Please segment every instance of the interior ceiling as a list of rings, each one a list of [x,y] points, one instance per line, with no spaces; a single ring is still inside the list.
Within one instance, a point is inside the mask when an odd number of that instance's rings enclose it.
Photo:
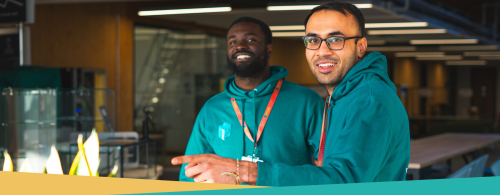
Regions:
[[[214,13],[191,14],[179,15],[173,15],[151,16],[156,18],[186,22],[193,22],[199,24],[221,28],[226,28],[236,19],[240,17],[247,16],[256,18],[265,22],[269,25],[303,25],[305,17],[309,14],[310,10],[290,11],[268,11],[264,8],[255,8],[253,9],[237,9],[230,12]],[[397,16],[380,9],[361,9],[367,22],[371,23],[380,22],[407,22],[408,20],[401,16]]]
[[[250,16],[262,20],[271,26],[280,25],[303,25],[304,20],[310,11],[309,10],[301,11],[267,11],[265,6],[269,3],[259,4],[250,8],[242,6],[236,6],[230,3],[229,5],[234,9],[230,12],[194,14],[153,16],[147,16],[166,20],[193,23],[205,26],[210,26],[225,29],[236,19],[243,16]],[[478,60],[478,57],[463,56],[463,50],[443,52],[439,49],[440,45],[410,45],[410,40],[421,39],[452,39],[475,38],[456,31],[452,34],[448,33],[444,34],[423,34],[401,35],[366,35],[368,41],[372,49],[379,50],[379,46],[369,42],[379,41],[383,41],[382,47],[401,46],[415,46],[414,52],[433,52],[440,51],[447,55],[455,55],[462,56],[464,60]],[[395,29],[440,29],[446,27],[432,22],[419,20],[403,15],[399,15],[384,8],[374,5],[374,7],[369,9],[361,9],[367,23],[407,22],[429,22],[429,27],[409,28],[392,28]],[[479,0],[475,2],[467,1],[456,1],[461,3],[461,6],[456,8],[457,10],[450,9],[443,4],[448,3],[454,4],[453,0],[442,0],[443,7],[467,17],[472,17],[474,22],[480,20],[475,12],[477,6],[471,6],[472,2],[480,4],[489,1],[483,0]],[[382,51],[385,55],[394,56],[396,52],[401,52],[398,50]],[[498,64],[498,60],[489,60],[488,66]],[[308,4],[312,3],[300,1],[302,2],[293,2],[294,5]],[[480,42],[481,43],[471,45],[491,45],[491,42]],[[367,31],[372,30],[391,30],[391,28],[386,28],[382,29],[366,29]],[[363,3],[368,1],[350,1],[354,3]],[[185,5],[185,8],[196,7],[192,5]],[[465,11],[470,4],[470,13]],[[288,37],[288,39],[301,39],[297,37]],[[176,4],[175,8],[181,8],[182,6]],[[154,10],[153,9],[141,9],[139,10]],[[211,4],[217,6],[224,4]],[[210,7],[206,5],[197,7]],[[434,5],[440,2],[433,2]],[[222,1],[213,1],[217,3]],[[447,45],[450,46],[458,46],[456,45]],[[159,7],[155,9],[163,9]],[[450,33],[450,29],[447,29]]]
[[[236,9],[230,12],[214,13],[189,14],[175,15],[147,16],[161,19],[198,24],[206,26],[210,26],[225,29],[236,19],[243,16],[253,17],[261,20],[271,26],[278,25],[303,25],[305,17],[309,14],[310,10],[298,11],[267,11],[265,7],[261,8],[243,9]],[[401,15],[397,15],[380,7],[374,6],[373,8],[367,9],[361,9],[367,23],[407,22],[423,22],[416,20]],[[394,45],[408,44],[411,39],[452,39],[465,38],[449,34],[427,34],[423,35],[366,35],[368,40],[384,40],[388,44],[396,44]],[[431,27],[425,27],[428,28],[440,28],[436,26]],[[414,30],[418,28],[410,28]]]
[[[171,0],[151,1],[127,0],[132,1],[137,10],[151,10],[204,7],[230,6],[234,9],[230,12],[216,13],[188,14],[176,15],[150,16],[143,16],[173,21],[182,22],[225,29],[236,19],[243,16],[250,16],[261,20],[272,26],[277,25],[303,25],[304,19],[310,11],[266,11],[267,5],[302,5],[307,4],[317,5],[328,1],[285,0],[254,0],[250,1],[232,0]],[[492,0],[423,0],[429,3],[449,10],[469,18],[479,24],[482,16],[481,8],[484,3],[492,4]],[[459,32],[454,35],[449,33],[443,34],[397,35],[368,35],[366,36],[369,41],[385,41],[385,46],[410,46],[409,41],[416,39],[451,39],[474,38]],[[369,9],[361,9],[367,23],[404,22],[425,22],[406,16],[397,14],[384,8],[374,5],[374,7]],[[123,0],[37,0],[37,3],[49,3],[106,2],[125,1]],[[432,46],[418,45],[418,51],[434,51],[438,46],[436,45]],[[438,29],[445,27],[438,24],[430,22],[427,28]],[[357,3],[364,3],[371,2],[371,0],[351,0],[348,2]],[[487,15],[487,21],[492,21],[492,9],[489,9]],[[369,30],[390,30],[386,28],[384,29],[366,29]],[[480,42],[480,44],[493,44],[486,42]],[[405,29],[417,29],[415,28],[402,28]]]
[[[500,1],[496,0],[473,0],[475,1],[467,0],[424,0],[427,2],[449,10],[464,16],[475,22],[480,23],[482,19],[483,15],[483,5],[485,5],[487,9],[486,10],[486,23],[492,25],[494,14],[494,9],[500,7]]]

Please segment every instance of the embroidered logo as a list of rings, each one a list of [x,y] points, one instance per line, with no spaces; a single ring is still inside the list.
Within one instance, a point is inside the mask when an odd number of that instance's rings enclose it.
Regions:
[[[231,125],[229,123],[225,122],[221,125],[219,125],[218,130],[218,136],[221,140],[225,141],[227,137],[228,138],[230,136],[231,132]]]

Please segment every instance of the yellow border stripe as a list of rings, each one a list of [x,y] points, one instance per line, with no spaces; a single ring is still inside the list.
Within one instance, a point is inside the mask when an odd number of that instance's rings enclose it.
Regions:
[[[131,179],[100,177],[78,176],[31,173],[8,172],[0,172],[0,182],[3,186],[2,190],[2,194],[48,194],[52,195],[56,194],[89,195],[129,194],[140,193],[170,192],[181,191],[216,190],[225,189],[257,188],[252,186],[243,186],[219,184],[209,184],[186,182],[136,179]]]

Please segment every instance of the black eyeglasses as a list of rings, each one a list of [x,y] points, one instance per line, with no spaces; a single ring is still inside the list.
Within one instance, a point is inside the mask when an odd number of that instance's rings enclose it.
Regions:
[[[307,49],[314,50],[319,49],[323,41],[325,41],[327,45],[330,50],[339,50],[343,49],[345,44],[345,40],[361,38],[363,38],[358,36],[356,37],[335,37],[335,36],[324,39],[321,38],[316,36],[304,36],[302,38]]]

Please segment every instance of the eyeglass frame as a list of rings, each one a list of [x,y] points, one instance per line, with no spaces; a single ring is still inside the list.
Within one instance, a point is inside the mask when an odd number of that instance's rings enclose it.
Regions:
[[[334,36],[328,37],[325,39],[320,38],[322,37],[314,36],[303,36],[302,39],[305,45],[305,40],[308,37],[316,37],[320,39],[321,40],[319,45],[318,48],[314,49],[307,48],[307,47],[308,46],[304,46],[306,47],[306,49],[313,50],[318,50],[321,46],[322,42],[325,41],[327,45],[327,47],[331,50],[342,50],[345,46],[345,44],[346,40],[358,38],[363,38],[363,36],[349,37],[338,37]],[[328,39],[332,37],[334,37],[343,39],[343,46],[339,49],[331,49],[330,46],[329,42],[327,42],[327,38]]]

